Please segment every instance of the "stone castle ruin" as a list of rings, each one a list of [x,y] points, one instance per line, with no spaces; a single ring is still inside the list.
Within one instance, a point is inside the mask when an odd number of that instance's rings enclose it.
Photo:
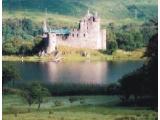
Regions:
[[[101,20],[97,13],[93,14],[92,14],[88,11],[86,15],[80,20],[79,24],[78,29],[68,30],[70,29],[59,29],[57,30],[53,29],[49,29],[47,26],[46,20],[44,21],[43,30],[43,39],[46,43],[46,46],[45,53],[49,54],[55,51],[58,46],[60,45],[72,47],[78,48],[82,48],[99,49],[106,49],[106,30],[104,29],[101,30],[100,24]]]

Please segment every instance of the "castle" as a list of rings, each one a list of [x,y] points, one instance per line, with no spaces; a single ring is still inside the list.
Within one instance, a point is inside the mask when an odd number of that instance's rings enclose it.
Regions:
[[[60,45],[73,47],[77,48],[81,48],[100,49],[106,49],[106,30],[104,29],[101,30],[100,23],[101,20],[97,13],[93,14],[92,14],[88,11],[86,15],[80,20],[79,24],[78,29],[68,30],[70,29],[59,29],[57,30],[53,29],[49,29],[47,26],[46,20],[44,21],[43,28],[43,39],[46,43],[45,53],[49,54],[55,51],[58,46]]]

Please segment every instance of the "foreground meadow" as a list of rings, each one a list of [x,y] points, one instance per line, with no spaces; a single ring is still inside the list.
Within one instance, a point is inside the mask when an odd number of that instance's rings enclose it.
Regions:
[[[121,102],[117,96],[99,96],[101,95],[95,96],[76,96],[72,97],[68,96],[58,97],[46,97],[39,111],[37,109],[38,104],[34,103],[29,109],[29,107],[27,103],[24,99],[19,96],[15,95],[3,95],[3,120],[153,120],[157,119],[157,112],[145,107],[122,107],[117,103]]]

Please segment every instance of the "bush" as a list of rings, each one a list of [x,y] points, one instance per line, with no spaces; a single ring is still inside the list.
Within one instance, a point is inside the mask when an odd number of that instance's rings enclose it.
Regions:
[[[107,53],[109,54],[113,54],[111,53],[115,52],[118,47],[117,42],[115,41],[108,41],[107,46]]]
[[[2,66],[2,85],[4,85],[11,81],[12,81],[14,85],[14,81],[22,79],[20,77],[20,76],[17,71],[13,66],[9,64],[10,65],[6,64]]]

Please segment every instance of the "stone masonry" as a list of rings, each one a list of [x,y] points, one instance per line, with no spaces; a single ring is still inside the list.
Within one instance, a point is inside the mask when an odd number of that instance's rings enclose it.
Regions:
[[[49,54],[55,51],[58,46],[60,45],[73,47],[78,48],[82,48],[99,49],[106,49],[106,30],[104,29],[101,30],[100,24],[101,20],[97,13],[93,14],[92,14],[88,11],[86,15],[80,20],[78,29],[69,30],[67,29],[61,29],[57,30],[51,29],[48,28],[47,25],[46,21],[44,21],[43,30],[43,39],[46,42],[47,46],[45,50],[45,53]]]

